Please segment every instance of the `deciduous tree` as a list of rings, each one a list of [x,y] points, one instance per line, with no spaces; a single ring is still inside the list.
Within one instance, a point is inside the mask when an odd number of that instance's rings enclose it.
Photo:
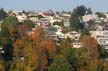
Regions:
[[[52,63],[48,69],[48,71],[73,71],[72,66],[71,66],[63,55],[57,55],[54,59],[53,63]]]

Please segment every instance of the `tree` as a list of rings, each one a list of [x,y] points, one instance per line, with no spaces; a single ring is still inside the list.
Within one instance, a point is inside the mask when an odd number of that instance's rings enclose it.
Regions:
[[[27,25],[29,28],[30,29],[34,28],[35,27],[35,23],[33,23],[33,22],[29,20],[25,20],[23,24]]]
[[[108,67],[108,62],[106,61],[107,62],[103,62],[103,67],[102,71],[107,71],[108,69],[107,65]]]
[[[87,70],[92,71],[98,71],[99,63],[100,65],[99,56],[99,51],[98,46],[99,48],[97,41],[93,38],[89,36],[85,35],[87,36],[83,36],[81,39],[83,47],[85,51],[83,54],[82,58],[85,59],[87,68]]]
[[[89,30],[93,30],[94,29],[95,21],[94,20],[90,20],[86,23],[88,24],[88,28]]]
[[[29,29],[29,28],[27,24],[22,24],[18,26],[18,31],[21,37],[22,37],[25,36],[23,37],[27,36],[27,33],[26,33]]]
[[[92,14],[94,13],[92,11],[91,8],[88,8],[87,11],[87,15]]]
[[[2,37],[9,37],[13,36],[15,31],[17,31],[18,23],[18,21],[16,17],[14,16],[10,16],[6,18],[1,25],[1,31]]]
[[[39,53],[39,57],[37,58],[39,58],[38,62],[38,66],[37,71],[48,71],[48,56],[47,49],[44,47],[40,47],[38,53],[39,51],[38,55]]]
[[[0,20],[4,20],[7,16],[7,14],[2,7],[0,10]]]
[[[5,71],[5,64],[4,60],[1,60],[0,58],[0,71]]]
[[[70,23],[71,29],[74,29],[76,31],[83,30],[84,28],[84,23],[82,21],[82,16],[84,16],[86,14],[87,10],[87,9],[84,5],[80,5],[82,6],[79,6],[73,10],[73,12],[71,16]]]
[[[82,37],[81,40],[83,44],[83,45],[91,54],[91,58],[98,58],[99,56],[98,52],[98,48],[99,46],[97,41],[93,38],[89,36],[86,35]]]
[[[29,36],[32,41],[36,44],[40,43],[41,37],[42,39],[42,34],[43,32],[41,27],[40,27],[35,30],[34,31],[34,32],[29,35],[31,36]]]
[[[70,26],[72,30],[79,31],[80,29],[80,22],[78,14],[74,13],[72,13],[71,16],[70,22]]]
[[[106,18],[106,15],[105,14],[100,12],[96,12],[95,14],[100,18],[103,17],[101,18]]]
[[[79,7],[78,5],[76,9],[74,9],[74,13],[79,14],[77,15],[84,16],[86,13],[87,9],[84,5],[80,5]]]
[[[44,32],[43,31],[42,28],[37,28],[36,30],[34,30],[34,33],[33,33],[30,35],[30,39],[33,40],[33,43],[34,43],[35,48],[37,48],[38,49],[38,62],[37,63],[39,64],[37,65],[38,66],[37,69],[36,69],[37,71],[47,71],[48,70],[48,56],[50,56],[50,54],[49,53],[51,53],[52,56],[52,53],[51,52],[52,52],[53,45],[51,41],[50,43],[46,39],[44,36],[44,34],[43,34]],[[49,43],[49,44],[48,44]]]
[[[73,69],[73,71],[77,71],[79,66],[78,67],[78,63],[76,53],[78,53],[74,51],[76,50],[70,47],[65,47],[64,45],[60,47],[60,51],[62,55],[66,58],[69,63],[69,65],[70,63]],[[65,44],[65,43],[64,42],[64,44]]]
[[[37,69],[38,65],[38,60],[39,62],[38,57],[38,48],[36,48],[36,46],[28,39],[30,38],[26,38],[22,37],[23,38],[17,39],[14,43],[14,52],[12,53],[14,53],[13,57],[14,55],[13,60],[11,63],[10,70],[11,71],[19,70],[18,71],[20,70],[27,71],[32,71],[36,69]]]
[[[81,36],[88,35],[90,35],[89,30],[90,29],[84,29],[81,34]]]
[[[73,71],[72,67],[68,62],[63,55],[59,55],[55,56],[55,57],[53,62],[48,69],[48,71]]]
[[[13,10],[9,10],[8,12],[8,16],[15,16],[15,12],[14,14]]]
[[[5,45],[4,46],[4,53],[3,57],[5,61],[12,61],[13,51],[13,46],[8,44],[7,44]]]
[[[54,22],[53,25],[63,26],[64,25],[63,22]]]

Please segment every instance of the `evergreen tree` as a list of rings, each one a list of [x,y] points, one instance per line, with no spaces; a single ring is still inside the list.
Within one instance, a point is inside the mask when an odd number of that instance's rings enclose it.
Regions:
[[[4,20],[7,16],[7,14],[3,8],[1,8],[0,11],[0,20]]]
[[[90,9],[92,8],[88,8],[87,11],[87,16],[89,14],[93,14],[92,10]]]
[[[80,29],[80,24],[79,15],[75,13],[72,13],[71,15],[70,24],[71,30],[79,31]]]
[[[1,33],[3,37],[8,37],[12,36],[15,31],[16,31],[18,26],[18,22],[17,18],[13,16],[10,16],[6,18],[1,25]]]
[[[81,6],[76,6],[78,7],[74,9],[74,13],[77,13],[78,15],[83,16],[86,14],[87,8],[83,5],[79,5]]]

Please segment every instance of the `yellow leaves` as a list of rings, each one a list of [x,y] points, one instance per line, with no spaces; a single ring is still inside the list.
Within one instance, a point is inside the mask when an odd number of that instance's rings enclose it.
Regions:
[[[84,36],[81,38],[82,44],[83,42],[83,47],[87,49],[87,51],[93,54],[95,58],[98,58],[99,55],[98,50],[98,45],[97,41],[93,38],[89,36]]]
[[[38,68],[38,65],[40,69],[43,70],[47,70],[48,66],[48,53],[50,57],[52,57],[56,54],[52,54],[55,53],[56,49],[56,46],[54,41],[50,38],[49,37],[45,38],[43,32],[42,28],[38,28],[32,32],[34,32],[35,33],[31,33],[29,37],[29,38],[23,38],[25,37],[16,40],[16,42],[15,40],[13,47],[14,45],[14,55],[16,55],[15,61],[16,59],[18,62],[14,62],[16,63],[16,68],[20,69],[23,68],[24,68],[25,71],[32,71]],[[19,62],[17,56],[18,57],[19,55],[19,50],[23,55],[24,57],[24,61],[21,61]],[[31,40],[29,40],[30,37]],[[41,62],[40,64],[38,63]],[[23,65],[20,65],[21,64]]]
[[[89,63],[87,67],[89,69],[87,70],[93,71],[97,71],[98,66],[100,62],[99,60],[99,56],[98,45],[97,41],[93,38],[89,36],[83,36],[81,39],[81,40],[83,44],[83,48],[86,49],[86,52],[83,53],[83,58],[87,60],[88,64]]]
[[[37,68],[37,65],[36,65],[38,62],[38,49],[36,48],[35,47],[31,41],[26,39],[29,39],[27,38],[20,38],[22,39],[17,39],[15,43],[14,41],[14,54],[16,57],[15,56],[15,61],[14,61],[16,65],[17,70],[18,69],[22,69],[22,68],[26,71],[32,71]],[[20,55],[23,55],[24,59],[24,61],[19,61],[19,57],[18,59],[19,55],[19,50],[22,54]],[[16,63],[16,61],[17,61],[17,62]]]
[[[23,41],[18,39],[14,44],[14,47],[19,47],[23,45]]]
[[[81,39],[82,43],[83,41],[83,46],[88,47],[94,47],[94,48],[98,46],[98,45],[97,41],[93,38],[89,36],[83,36]]]
[[[10,35],[10,37],[14,37],[15,28],[11,25],[10,24],[8,28]]]
[[[3,63],[4,62],[0,62],[0,71],[5,71],[5,67]]]
[[[103,65],[103,71],[108,71],[108,62],[106,60],[104,63],[103,61],[101,65]]]
[[[30,34],[30,39],[34,41],[36,41],[37,39],[37,41],[40,40],[41,40],[42,32],[42,28],[38,28],[36,29],[31,33]]]

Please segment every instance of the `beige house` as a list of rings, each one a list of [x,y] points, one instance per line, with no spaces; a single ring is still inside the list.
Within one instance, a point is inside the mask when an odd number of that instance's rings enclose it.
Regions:
[[[73,48],[81,48],[82,46],[82,42],[76,41],[72,43]]]
[[[64,35],[66,39],[68,37],[74,40],[79,40],[79,39],[81,35],[81,33],[75,31],[71,31],[69,32]]]
[[[98,19],[97,15],[89,14],[91,15],[88,15],[82,16],[83,21],[86,22],[91,21],[89,20],[94,20]]]
[[[95,38],[97,41],[99,45],[108,45],[108,31],[90,31],[91,37]]]
[[[27,16],[24,14],[20,15],[16,15],[17,18],[19,22],[24,22],[24,20],[27,20]]]

